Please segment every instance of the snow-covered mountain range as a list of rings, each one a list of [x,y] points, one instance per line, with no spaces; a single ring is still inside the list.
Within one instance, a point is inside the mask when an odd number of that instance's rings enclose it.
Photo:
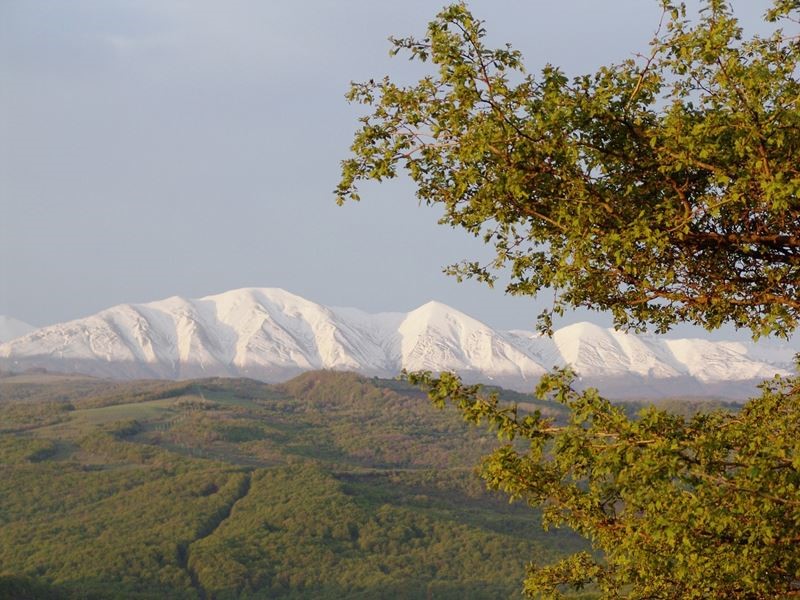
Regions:
[[[193,300],[174,297],[152,303],[118,305],[89,317],[38,329],[0,345],[0,368],[15,370],[37,368],[119,378],[185,378],[215,376],[243,376],[278,382],[310,369],[352,370],[368,375],[393,377],[402,369],[455,370],[468,380],[489,382],[524,391],[531,390],[541,375],[554,366],[569,364],[579,373],[579,385],[595,385],[610,397],[647,397],[671,395],[723,395],[733,398],[745,398],[762,379],[791,372],[796,347],[775,343],[713,342],[701,339],[674,339],[626,334],[585,322],[563,327],[551,339],[526,330],[499,331],[445,304],[430,302],[408,313],[367,313],[356,309],[329,308],[276,288],[247,288]]]

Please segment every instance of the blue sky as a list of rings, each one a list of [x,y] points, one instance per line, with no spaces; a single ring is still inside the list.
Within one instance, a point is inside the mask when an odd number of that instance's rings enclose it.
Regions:
[[[408,182],[363,188],[363,202],[336,208],[333,197],[340,160],[346,156],[358,113],[343,98],[350,81],[386,75],[409,80],[419,74],[418,66],[388,55],[388,35],[420,34],[441,5],[431,1],[395,1],[115,0],[6,0],[0,4],[0,312],[39,325],[85,316],[117,303],[150,301],[173,295],[195,297],[246,286],[278,286],[324,304],[376,310],[408,310],[435,298],[499,327],[531,327],[547,299],[512,298],[474,283],[459,284],[441,273],[441,267],[463,258],[487,256],[479,242],[438,224],[436,209],[418,206]],[[490,40],[498,44],[509,42],[524,53],[529,71],[553,62],[575,75],[644,50],[660,19],[657,0],[480,1],[469,3],[474,13],[485,20]],[[745,25],[755,25],[767,2],[738,0],[734,4]],[[607,325],[606,316],[583,312],[568,315],[556,325],[588,318]]]

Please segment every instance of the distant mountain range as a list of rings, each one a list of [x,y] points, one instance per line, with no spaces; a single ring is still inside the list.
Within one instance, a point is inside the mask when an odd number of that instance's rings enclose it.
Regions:
[[[0,343],[8,341],[25,335],[35,330],[35,327],[24,322],[4,315],[0,315]]]
[[[579,386],[597,386],[607,396],[619,398],[689,395],[743,398],[752,393],[756,384],[764,379],[791,372],[795,347],[777,343],[714,342],[701,339],[678,339],[622,333],[585,322],[558,329],[552,338],[521,330],[499,331],[447,305],[432,301],[408,313],[367,313],[356,309],[326,307],[278,288],[246,288],[193,300],[176,297],[145,304],[121,304],[85,318],[30,331],[22,322],[0,317],[0,336],[16,338],[0,345],[0,368],[17,371],[36,368],[116,378],[188,378],[212,376],[244,376],[271,382],[285,380],[301,372],[316,369],[344,370],[391,378],[402,369],[455,370],[467,380],[486,382],[529,392],[543,373],[556,365],[570,364],[580,376]]]

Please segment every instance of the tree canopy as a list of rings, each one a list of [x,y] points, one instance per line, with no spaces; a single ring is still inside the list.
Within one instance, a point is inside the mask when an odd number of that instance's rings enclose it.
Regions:
[[[510,275],[507,292],[531,296],[546,288],[556,289],[555,313],[571,306],[611,311],[618,327],[641,329],[650,324],[662,332],[677,322],[690,322],[712,329],[727,323],[750,329],[756,337],[770,333],[786,335],[797,327],[800,309],[800,96],[798,36],[785,33],[781,24],[795,25],[800,9],[798,0],[777,0],[765,18],[774,25],[771,34],[745,39],[738,21],[723,0],[706,0],[696,20],[688,19],[684,6],[664,0],[661,24],[647,54],[570,79],[556,66],[547,66],[536,76],[526,72],[519,51],[486,47],[484,26],[462,3],[446,7],[429,26],[425,37],[392,39],[393,51],[435,65],[435,72],[408,87],[386,79],[353,84],[348,99],[371,107],[357,132],[337,190],[339,202],[358,198],[358,181],[389,179],[404,169],[415,182],[419,200],[444,207],[443,223],[463,228],[494,246],[495,256],[489,264],[468,261],[448,268],[452,274],[494,283],[504,267]],[[547,329],[550,310],[541,321]]]
[[[778,379],[765,386],[761,397],[750,402],[738,413],[714,411],[687,418],[652,408],[643,410],[637,419],[629,419],[621,408],[600,397],[596,390],[574,391],[569,372],[558,372],[544,377],[536,392],[541,397],[551,397],[571,410],[568,423],[557,423],[538,412],[525,414],[499,404],[497,398],[483,394],[479,386],[466,386],[453,374],[411,374],[410,379],[427,387],[432,400],[441,407],[451,401],[469,422],[486,423],[508,441],[484,459],[480,471],[489,488],[504,491],[511,497],[543,509],[545,527],[566,525],[590,540],[601,556],[581,552],[552,564],[531,564],[523,588],[530,597],[557,599],[565,587],[580,590],[590,586],[609,599],[770,599],[800,596],[800,378]]]
[[[428,27],[426,38],[393,38],[393,50],[434,65],[436,72],[407,87],[387,79],[354,84],[348,98],[371,107],[355,136],[351,157],[343,162],[337,200],[358,199],[359,181],[386,180],[405,170],[415,183],[419,200],[444,207],[442,222],[479,236],[496,251],[489,265],[468,261],[448,268],[450,273],[494,283],[503,271],[510,273],[507,292],[531,296],[549,287],[557,290],[554,307],[542,315],[541,328],[550,329],[550,313],[581,306],[612,312],[617,327],[663,331],[683,321],[713,329],[727,323],[748,329],[755,335],[788,335],[797,328],[800,309],[800,71],[799,0],[776,0],[765,16],[773,32],[747,39],[726,1],[705,0],[697,18],[690,20],[683,5],[664,0],[662,22],[647,54],[570,80],[558,67],[548,66],[536,77],[527,73],[517,50],[486,47],[484,26],[462,3],[446,7]],[[466,386],[454,374],[411,373],[410,380],[426,387],[436,406],[454,403],[469,422],[489,424],[506,443],[484,460],[481,472],[488,486],[544,509],[545,525],[567,525],[589,539],[598,553],[580,553],[551,565],[531,565],[524,586],[528,596],[559,598],[565,589],[590,589],[604,598],[657,599],[693,598],[766,599],[800,596],[800,376],[773,379],[738,412],[710,411],[689,418],[650,408],[632,419],[593,390],[574,391],[569,369],[545,376],[536,392],[569,408],[568,423],[504,405],[477,386]]]

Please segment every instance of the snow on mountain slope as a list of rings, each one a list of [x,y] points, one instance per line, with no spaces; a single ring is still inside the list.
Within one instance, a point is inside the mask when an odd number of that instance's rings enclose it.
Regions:
[[[527,331],[515,330],[506,333],[516,345],[524,348],[542,364],[549,366],[569,366],[584,378],[634,375],[651,378],[669,378],[684,375],[685,371],[658,339],[645,336],[636,336],[601,327],[587,322],[581,322],[557,330],[551,338]]]
[[[547,370],[523,351],[510,343],[503,336],[486,325],[446,305],[436,302],[430,302],[407,314],[397,329],[399,340],[399,363],[405,368],[412,370],[429,370],[433,371],[450,370],[463,373],[481,373],[483,377],[502,382],[517,380],[534,382]]]
[[[681,377],[687,374],[686,366],[663,344],[665,340],[647,336],[639,336],[612,329],[607,329],[591,323],[579,323],[562,328],[554,333],[554,339],[564,361],[570,364],[582,377],[619,377],[629,375],[636,375],[644,378],[661,379]]]
[[[571,365],[581,376],[589,376],[601,374],[612,376],[623,374],[630,369],[630,361],[622,346],[612,332],[597,325],[586,322],[582,322],[565,327],[555,332],[553,336],[557,347],[564,362]]]
[[[36,329],[35,327],[17,319],[3,315],[0,315],[0,343],[8,341],[25,335]]]
[[[570,364],[580,376],[579,383],[611,390],[617,395],[655,395],[725,393],[728,387],[741,397],[759,380],[790,371],[795,349],[785,344],[754,344],[686,339],[678,340],[628,334],[584,322],[565,327],[549,338],[527,331],[496,331],[485,324],[442,303],[430,302],[408,313],[371,313],[349,308],[329,308],[277,288],[245,288],[194,300],[175,297],[145,304],[123,304],[89,317],[40,329],[0,345],[0,367],[19,370],[36,367],[114,377],[155,377],[246,376],[277,382],[309,369],[353,370],[369,375],[394,376],[402,369],[455,370],[471,381],[488,381],[528,392],[548,368]]]
[[[712,342],[700,339],[680,339],[678,340],[668,340],[664,342],[677,359],[684,365],[688,374],[703,383],[725,381],[734,381],[771,378],[774,374],[779,373],[784,375],[789,373],[786,369],[757,360],[748,355],[746,345],[740,342]]]

